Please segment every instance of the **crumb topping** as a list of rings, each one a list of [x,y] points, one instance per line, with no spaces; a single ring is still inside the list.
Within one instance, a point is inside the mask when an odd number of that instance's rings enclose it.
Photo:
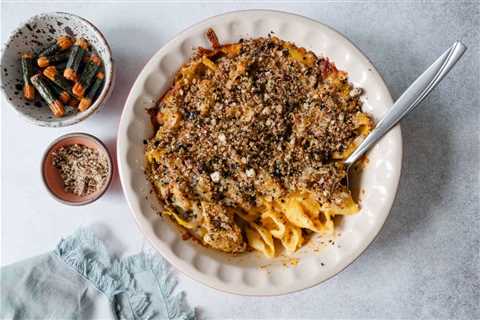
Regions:
[[[53,155],[53,166],[60,171],[60,175],[64,183],[64,191],[80,196],[85,196],[93,193],[102,188],[106,181],[109,170],[107,159],[99,154],[97,150],[78,144],[73,144],[59,148]]]
[[[345,171],[341,163],[334,160],[334,154],[343,152],[359,134],[355,118],[361,110],[361,89],[354,88],[348,83],[346,73],[339,71],[329,61],[274,37],[266,37],[240,41],[238,52],[233,54],[200,48],[182,70],[194,70],[195,76],[191,77],[180,72],[173,87],[161,100],[152,114],[158,130],[155,136],[147,141],[146,153],[154,151],[160,160],[147,164],[147,175],[154,184],[167,205],[182,197],[195,201],[213,201],[228,207],[235,207],[247,210],[260,205],[259,198],[277,198],[294,191],[309,190],[320,202],[331,202],[335,194],[345,189]],[[176,193],[171,191],[171,185],[175,185]],[[302,58],[295,54],[300,51]]]

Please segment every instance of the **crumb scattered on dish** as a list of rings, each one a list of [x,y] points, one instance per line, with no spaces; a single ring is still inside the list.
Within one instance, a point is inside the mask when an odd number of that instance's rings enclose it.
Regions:
[[[283,266],[288,267],[293,267],[297,266],[300,260],[297,258],[289,258],[283,262]]]

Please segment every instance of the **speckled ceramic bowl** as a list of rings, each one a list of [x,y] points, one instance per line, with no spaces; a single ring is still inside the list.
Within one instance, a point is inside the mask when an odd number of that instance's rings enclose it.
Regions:
[[[69,13],[55,12],[41,14],[34,16],[11,33],[9,38],[2,49],[1,66],[1,88],[8,103],[23,117],[37,125],[49,127],[57,127],[68,126],[79,122],[96,112],[107,99],[112,90],[114,81],[114,66],[110,48],[104,36],[93,24],[83,18]],[[61,118],[55,118],[46,104],[37,96],[35,101],[30,102],[23,98],[22,89],[22,76],[19,58],[22,52],[29,51],[37,52],[51,43],[60,35],[68,35],[72,37],[83,37],[87,39],[94,50],[102,59],[105,72],[105,81],[101,91],[90,108],[83,112],[78,112],[73,108],[66,106],[65,116]]]

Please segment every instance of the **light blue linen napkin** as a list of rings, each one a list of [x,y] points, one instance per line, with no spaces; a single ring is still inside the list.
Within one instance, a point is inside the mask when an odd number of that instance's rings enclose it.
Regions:
[[[52,252],[1,268],[0,273],[1,288],[0,305],[0,319],[149,319],[174,319],[191,320],[195,319],[195,312],[186,304],[184,293],[173,293],[177,282],[170,271],[168,264],[161,258],[150,252],[145,252],[120,260],[111,258],[102,242],[98,240],[92,232],[87,229],[81,229],[67,239],[63,239]]]

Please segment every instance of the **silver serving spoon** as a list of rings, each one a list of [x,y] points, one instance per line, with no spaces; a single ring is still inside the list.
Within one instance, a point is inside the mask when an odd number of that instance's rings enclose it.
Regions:
[[[446,51],[422,74],[415,80],[386,113],[384,117],[371,132],[355,150],[344,162],[346,168],[348,173],[356,161],[363,155],[406,115],[416,107],[440,82],[462,56],[467,47],[458,40]],[[349,186],[349,182],[347,177],[347,186]]]

